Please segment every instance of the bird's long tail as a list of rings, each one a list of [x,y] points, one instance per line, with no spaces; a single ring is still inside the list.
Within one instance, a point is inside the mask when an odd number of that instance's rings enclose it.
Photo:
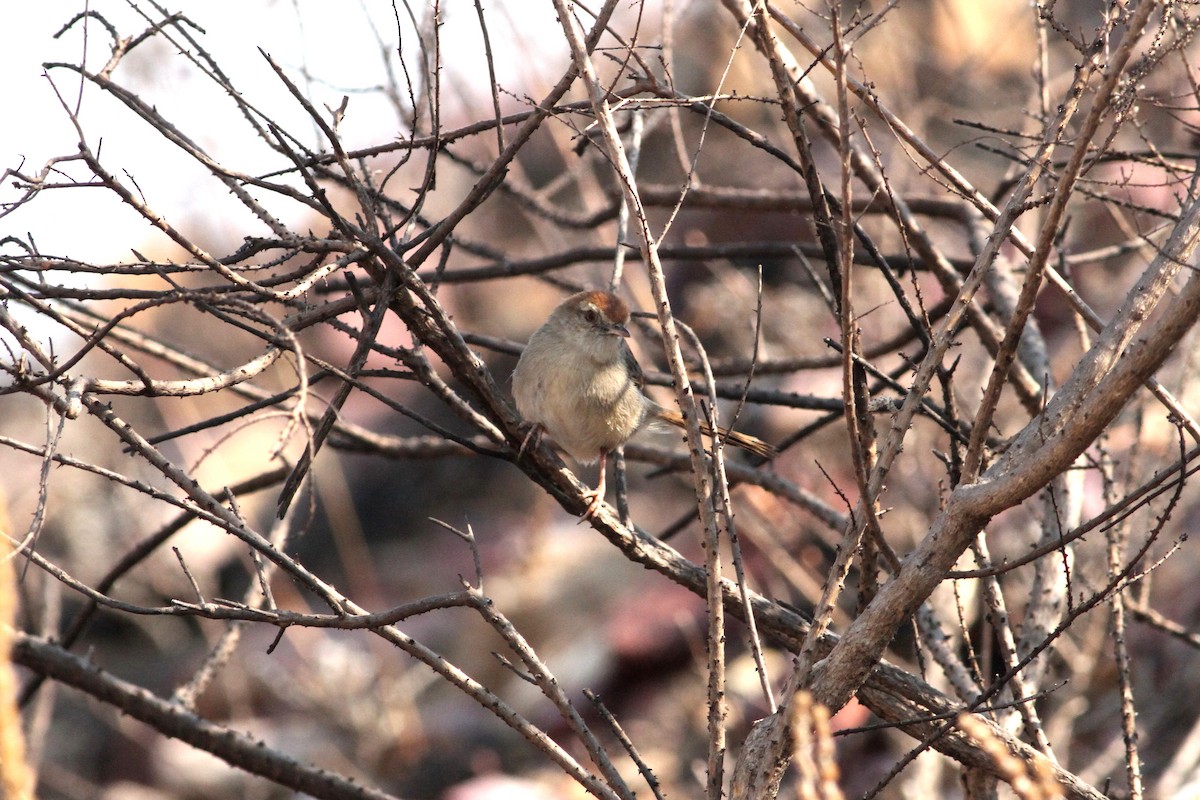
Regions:
[[[777,455],[777,450],[770,444],[754,436],[736,431],[732,431],[725,428],[717,428],[717,434],[725,443],[730,444],[767,459],[771,459]],[[686,429],[686,423],[682,415],[677,411],[669,409],[659,409],[657,413],[658,418],[667,423],[682,429]],[[700,426],[702,433],[708,436],[713,436],[713,429],[702,420]]]

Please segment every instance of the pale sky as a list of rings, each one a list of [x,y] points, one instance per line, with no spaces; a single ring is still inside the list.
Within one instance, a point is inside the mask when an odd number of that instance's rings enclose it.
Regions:
[[[400,130],[394,110],[379,97],[360,93],[383,82],[385,50],[394,65],[398,35],[416,68],[413,30],[407,18],[398,34],[390,2],[319,2],[315,0],[244,0],[236,4],[187,0],[171,4],[208,32],[197,37],[246,96],[296,133],[312,135],[313,128],[257,50],[263,48],[299,83],[302,68],[320,81],[318,105],[337,105],[343,93],[352,96],[342,135],[350,147],[387,142]],[[55,41],[52,34],[86,5],[82,2],[0,3],[0,28],[8,33],[0,54],[0,96],[8,119],[0,128],[0,169],[21,167],[26,174],[36,173],[49,158],[75,152],[77,136],[42,69],[43,61],[78,62],[85,43],[80,26]],[[154,208],[168,217],[202,208],[214,223],[253,226],[254,222],[219,186],[122,105],[90,85],[84,92],[81,116],[88,142],[111,172],[135,182]],[[169,119],[222,163],[252,173],[275,161],[218,91],[188,68],[184,59],[162,42],[140,47],[115,74],[117,81],[142,93]],[[145,221],[103,189],[68,189],[44,195],[0,221],[0,235],[33,236],[43,253],[105,261],[132,258],[128,248],[143,245],[156,235]],[[519,92],[539,93],[560,75],[566,56],[550,3],[517,2],[519,21],[506,14],[507,2],[484,3],[500,84]],[[474,4],[459,0],[443,9],[444,114],[473,119],[491,117],[489,87]],[[141,31],[147,24],[122,0],[93,0],[88,7],[105,15],[124,37]],[[88,30],[88,65],[95,71],[107,60],[111,38],[94,20]],[[69,104],[74,105],[80,84],[76,74],[59,68],[51,76]],[[18,196],[9,179],[0,189],[0,200],[8,202]],[[275,204],[271,209],[287,221],[301,210]],[[66,166],[76,178],[85,176],[79,164]],[[414,13],[425,13],[425,3],[415,3]]]

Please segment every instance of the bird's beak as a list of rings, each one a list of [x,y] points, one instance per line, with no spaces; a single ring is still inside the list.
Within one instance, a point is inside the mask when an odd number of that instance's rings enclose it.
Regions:
[[[608,333],[625,338],[630,338],[630,333],[626,326],[615,322],[608,327]]]

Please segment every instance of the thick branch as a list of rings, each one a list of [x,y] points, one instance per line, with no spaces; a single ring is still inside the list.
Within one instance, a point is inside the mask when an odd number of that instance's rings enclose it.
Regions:
[[[1115,344],[1127,342],[1149,311],[1135,292],[1042,415],[1029,422],[1014,444],[984,475],[980,483],[959,486],[934,521],[928,534],[906,560],[899,575],[882,589],[863,614],[858,617],[822,665],[812,687],[815,697],[832,708],[840,708],[861,685],[899,628],[940,582],[991,517],[1026,500],[1074,462],[1112,421],[1143,382],[1153,374],[1184,335],[1200,318],[1200,279],[1194,272],[1183,290],[1127,350]],[[1189,262],[1200,234],[1200,201],[1194,198],[1167,245],[1146,272],[1155,281],[1170,266]]]
[[[17,634],[12,652],[14,662],[82,691],[169,736],[211,753],[233,766],[299,792],[330,800],[395,800],[394,796],[378,790],[357,785],[347,778],[300,762],[241,733],[206,720],[178,705],[158,697],[147,690],[108,674],[91,663],[67,652],[43,639],[25,634]]]

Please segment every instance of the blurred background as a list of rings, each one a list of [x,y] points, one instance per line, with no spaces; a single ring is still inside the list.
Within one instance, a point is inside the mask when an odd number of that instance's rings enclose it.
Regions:
[[[507,461],[444,448],[402,450],[344,439],[322,450],[292,518],[288,553],[370,611],[457,589],[475,573],[470,548],[435,521],[475,533],[486,592],[530,642],[592,722],[599,719],[581,691],[598,692],[673,798],[702,793],[705,750],[704,601],[626,558]],[[765,470],[840,515],[856,491],[840,403],[839,321],[821,292],[826,281],[800,176],[730,129],[742,125],[792,153],[768,70],[717,2],[621,6],[612,23],[663,82],[684,97],[715,94],[728,126],[676,105],[646,103],[638,175],[662,239],[673,311],[699,335],[713,364],[736,385],[759,340],[754,388],[770,394],[740,410],[738,428],[790,446]],[[205,51],[251,104],[315,152],[324,139],[258,51],[270,54],[318,110],[348,103],[338,132],[347,150],[379,147],[430,131],[429,109],[394,89],[425,97],[427,43],[439,37],[439,130],[456,131],[495,115],[523,113],[561,77],[570,59],[551,5],[496,1],[485,5],[493,84],[476,8],[353,4],[245,1],[236,5],[177,2],[194,41],[155,35],[129,52],[112,75],[228,169],[305,188],[288,161],[258,138],[194,55]],[[584,791],[490,713],[381,640],[360,632],[290,628],[269,654],[276,630],[246,624],[225,664],[194,698],[197,711],[306,761],[409,798],[569,797]],[[1079,60],[1059,32],[1039,33],[1033,9],[1018,0],[924,0],[883,8],[846,2],[841,19],[856,23],[852,69],[895,114],[987,196],[999,203]],[[461,223],[442,262],[438,298],[505,389],[520,345],[570,290],[608,284],[617,234],[613,178],[582,113],[550,118],[514,160],[506,185]],[[0,9],[12,45],[0,49],[4,102],[16,124],[0,126],[2,164],[28,175],[77,149],[72,107],[94,152],[164,218],[207,252],[223,258],[265,231],[221,182],[116,98],[51,61],[104,67],[113,40],[95,18],[55,36],[83,7],[37,4]],[[33,395],[0,397],[0,470],[15,539],[40,521],[36,550],[92,586],[129,550],[174,520],[178,510],[89,470],[53,465],[44,476],[41,446],[166,490],[165,482],[87,415],[62,426]],[[43,798],[272,798],[292,795],[67,689],[45,684],[28,703],[30,747]],[[1093,165],[1057,242],[1058,266],[1102,318],[1109,318],[1145,265],[1187,181],[1152,159],[1113,159]],[[101,264],[185,264],[194,259],[106,189],[64,185],[87,177],[80,163],[61,162],[51,174],[63,184],[0,217],[0,253]],[[1056,640],[1040,708],[1061,765],[1120,797],[1126,781],[1108,618],[1103,607]],[[1195,709],[1178,700],[1200,692],[1195,639],[1136,624],[1128,631],[1145,771],[1161,796],[1184,796],[1197,766]],[[828,519],[764,486],[740,485],[733,494],[751,587],[803,611],[815,603],[840,536]],[[222,621],[97,612],[71,649],[162,697],[181,691],[230,630]],[[194,520],[118,581],[109,594],[151,607],[195,595],[173,546],[208,599],[253,594],[256,574],[246,546],[216,527]],[[238,485],[304,448],[286,413],[272,408],[163,440],[161,451],[212,490]],[[1089,519],[1178,454],[1180,435],[1160,407],[1147,402],[1114,423],[1080,480],[1080,515]],[[470,611],[441,610],[400,626],[557,736],[565,733],[553,707],[493,655],[504,643]],[[901,556],[922,538],[948,490],[945,431],[919,419],[883,498],[888,541]],[[659,449],[682,449],[673,432],[647,433],[628,462],[632,519],[702,563],[690,476],[660,465]],[[1155,150],[1173,164],[1195,152],[1190,38],[1162,68],[1142,76],[1135,118],[1112,147]],[[430,435],[425,420],[464,434],[462,421],[387,354],[372,353],[370,385],[412,416],[356,390],[338,418],[393,445]],[[879,117],[856,105],[857,122],[896,194],[929,205],[928,232],[964,271],[979,243],[959,216],[935,208],[954,199]],[[138,333],[223,370],[261,354],[261,337],[226,325],[215,335],[211,311],[192,303],[140,309],[130,320]],[[1172,553],[1138,596],[1188,629],[1200,604],[1186,534],[1196,514],[1195,492],[1186,486],[1148,559]],[[902,371],[921,350],[881,273],[863,268],[854,285],[864,347],[878,371]],[[494,131],[456,135],[440,154],[414,228],[450,214],[498,152]],[[221,392],[190,398],[113,397],[113,408],[147,437],[176,432],[245,408],[248,398]],[[914,742],[882,727],[836,738],[846,796],[866,794]],[[58,276],[81,312],[112,318],[164,283],[159,273]],[[24,629],[57,637],[84,609],[80,596],[33,568],[20,580]],[[1050,357],[1049,387],[1067,378],[1089,343],[1063,300],[1047,292],[1034,315]],[[728,635],[733,749],[766,709],[739,622]],[[425,154],[395,149],[358,162],[387,192],[408,203],[427,179]],[[961,796],[953,767],[929,753],[881,789],[881,797]],[[1024,554],[1040,535],[1045,507],[1033,501],[994,520],[987,533],[995,561]],[[992,365],[972,331],[964,331],[952,392],[969,420]],[[1104,535],[1094,534],[1072,555],[1068,605],[1101,588],[1107,575]],[[973,583],[961,581],[949,600],[985,674],[988,646]],[[262,195],[261,205],[298,234],[328,235],[328,220],[280,193]],[[331,324],[297,332],[306,352],[345,365],[356,341]],[[152,5],[90,3],[125,38],[161,17]],[[278,486],[237,494],[238,511],[262,532],[273,528]],[[915,256],[890,220],[864,211],[859,221],[896,264]],[[12,312],[61,357],[83,340],[15,303]],[[1196,405],[1191,339],[1163,375],[1186,408]],[[1099,24],[1094,3],[1058,2],[1052,14],[1063,30],[1083,36]],[[906,293],[927,312],[945,298],[944,288],[920,266],[902,274]],[[621,289],[636,310],[654,310],[645,273],[631,249]],[[907,632],[897,639],[892,657],[944,689]],[[651,376],[666,369],[656,330],[643,326],[633,344]],[[296,365],[285,358],[253,382],[266,395],[296,384]],[[828,6],[784,8],[825,43]],[[1002,579],[1017,619],[1034,577],[1017,570]],[[76,368],[86,375],[129,379],[106,355],[91,353]],[[280,607],[305,609],[314,602],[280,576],[271,586]],[[1011,391],[1003,398],[1001,441],[1029,420]],[[833,720],[838,732],[869,725],[874,717],[854,702]],[[305,295],[315,307],[347,292],[337,273]],[[395,348],[412,346],[411,333],[389,316],[377,339]],[[1165,500],[1130,519],[1134,536],[1156,530]],[[178,377],[180,362],[147,356],[142,366],[156,379]],[[836,152],[817,145],[827,185],[836,185]],[[607,71],[626,57],[614,38],[597,59]],[[310,387],[318,414],[337,386],[327,379]],[[771,674],[786,676],[791,657],[769,649]],[[353,197],[330,184],[330,202],[352,215]],[[836,93],[827,71],[809,74],[827,101]],[[262,269],[275,276],[308,262],[304,254]],[[14,178],[0,183],[0,203],[24,194]],[[675,209],[690,169],[695,193]],[[884,383],[875,396],[895,400],[901,393]],[[594,485],[594,466],[575,470]],[[1019,225],[1036,232],[1036,212]]]

